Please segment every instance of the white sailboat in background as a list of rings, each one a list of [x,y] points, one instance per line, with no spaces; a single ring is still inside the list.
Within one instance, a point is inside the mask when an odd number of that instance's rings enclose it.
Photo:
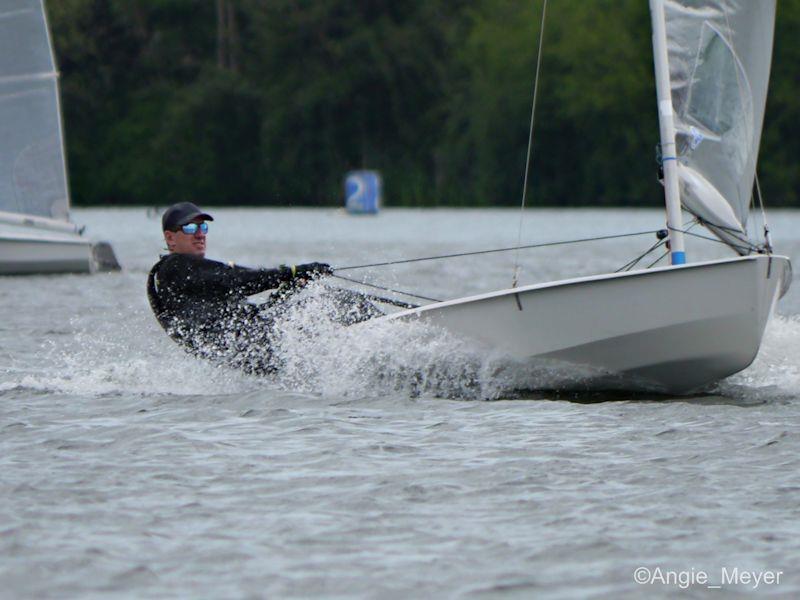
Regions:
[[[42,0],[3,0],[0,10],[0,274],[87,272],[119,268],[111,246],[104,242],[94,244],[83,236],[81,228],[71,222],[69,215],[70,204],[63,136],[57,71],[44,6]]]
[[[538,369],[546,386],[575,386],[584,389],[625,389],[682,393],[701,387],[746,368],[756,357],[769,316],[791,282],[791,264],[786,257],[773,255],[766,226],[760,243],[748,232],[747,223],[767,94],[775,18],[776,0],[650,0],[671,266],[518,287],[428,305],[390,315],[389,319],[422,319],[496,349],[530,369]],[[681,206],[739,255],[726,259],[695,263],[686,263]]]

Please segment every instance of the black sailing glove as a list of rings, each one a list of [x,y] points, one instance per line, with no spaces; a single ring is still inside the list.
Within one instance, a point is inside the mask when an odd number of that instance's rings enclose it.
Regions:
[[[333,275],[333,268],[329,265],[325,263],[314,262],[312,263],[302,264],[294,266],[292,270],[295,277],[310,278],[314,278],[322,276]]]

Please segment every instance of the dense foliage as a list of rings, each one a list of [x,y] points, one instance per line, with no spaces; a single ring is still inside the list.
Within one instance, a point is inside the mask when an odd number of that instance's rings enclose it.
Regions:
[[[162,204],[185,199],[211,204],[319,205],[340,203],[342,175],[355,167],[381,170],[389,205],[518,205],[521,196],[542,0],[427,0],[420,2],[361,0],[47,0],[60,65],[73,197],[76,204]],[[529,200],[532,205],[654,205],[661,201],[653,152],[658,138],[647,1],[643,0],[554,0],[548,3]],[[796,65],[800,63],[800,0],[780,0],[772,82],[760,163],[761,184],[769,205],[800,206],[800,81]]]

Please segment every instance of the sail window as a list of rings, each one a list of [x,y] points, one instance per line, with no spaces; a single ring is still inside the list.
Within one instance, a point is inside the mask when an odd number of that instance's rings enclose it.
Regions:
[[[752,119],[751,95],[746,75],[730,45],[720,33],[706,22],[704,23],[691,81],[687,105],[687,115],[708,131],[721,137],[735,127],[745,125],[744,131],[748,131],[747,121]]]

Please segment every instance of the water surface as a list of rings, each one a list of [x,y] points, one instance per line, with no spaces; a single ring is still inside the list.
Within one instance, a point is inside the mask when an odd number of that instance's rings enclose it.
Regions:
[[[756,362],[743,372],[691,398],[535,392],[513,393],[467,346],[423,332],[331,333],[310,339],[298,336],[286,347],[287,369],[274,382],[219,368],[184,355],[158,328],[143,293],[146,273],[162,248],[158,223],[139,208],[110,211],[75,211],[92,237],[112,240],[125,270],[115,275],[0,278],[0,550],[0,596],[11,597],[295,597],[629,597],[721,594],[705,587],[635,583],[634,569],[703,570],[717,583],[721,568],[784,571],[780,585],[759,586],[757,593],[787,597],[800,595],[800,480],[800,289],[796,285],[780,303]],[[209,238],[209,257],[263,265],[323,260],[338,266],[515,245],[519,211],[396,210],[358,219],[333,210],[245,210],[217,209]],[[514,253],[395,266],[358,272],[370,281],[438,298],[454,297],[509,286],[515,265]],[[519,256],[522,284],[614,270],[652,244],[651,236],[522,252]],[[534,210],[524,216],[523,243],[656,229],[664,219],[660,211]],[[800,213],[773,210],[771,226],[778,250],[800,264]],[[691,257],[710,258],[725,255],[718,244],[690,241]],[[746,586],[726,586],[727,593],[753,591]]]

